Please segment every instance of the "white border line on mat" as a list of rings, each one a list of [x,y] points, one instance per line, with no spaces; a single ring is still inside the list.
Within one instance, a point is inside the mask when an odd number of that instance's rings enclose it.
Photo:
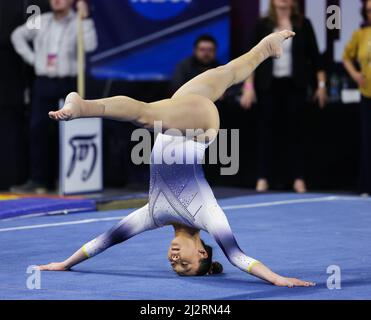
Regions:
[[[330,196],[325,197],[309,198],[277,201],[257,203],[225,206],[221,206],[223,210],[229,210],[244,209],[262,207],[266,207],[283,205],[287,205],[307,203],[321,202],[342,201],[366,201],[371,203],[371,200],[365,198],[355,197],[348,197]],[[41,228],[57,227],[69,225],[74,225],[91,223],[103,221],[108,221],[121,220],[126,216],[121,216],[119,217],[111,217],[101,218],[85,219],[81,220],[71,221],[56,223],[42,224],[21,226],[15,227],[4,228],[0,228],[0,232],[6,232],[22,230],[38,229]]]
[[[96,222],[105,221],[120,220],[124,218],[126,216],[122,216],[120,217],[109,217],[105,218],[87,219],[73,221],[61,222],[59,223],[41,224],[15,227],[5,228],[0,229],[0,232],[14,231],[19,230],[25,230],[43,228],[54,227],[70,225],[74,225],[91,223]]]
[[[340,197],[334,196],[330,196],[326,197],[312,198],[307,198],[291,200],[285,200],[269,202],[257,203],[250,204],[234,205],[226,206],[222,207],[223,209],[228,210],[232,210],[244,208],[245,208],[268,207],[273,206],[289,204],[296,204],[305,203],[320,202],[331,201],[340,200]]]

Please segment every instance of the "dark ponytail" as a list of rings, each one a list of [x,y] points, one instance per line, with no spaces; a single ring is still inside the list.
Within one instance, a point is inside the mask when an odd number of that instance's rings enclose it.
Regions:
[[[218,274],[223,272],[223,268],[222,264],[216,261],[214,261],[213,263],[212,261],[211,267],[209,271],[209,274]]]
[[[222,273],[223,270],[223,266],[218,262],[212,261],[212,257],[213,251],[211,247],[207,245],[201,240],[202,243],[208,255],[208,257],[200,260],[200,266],[197,273],[198,276],[201,276],[209,274],[217,274]]]

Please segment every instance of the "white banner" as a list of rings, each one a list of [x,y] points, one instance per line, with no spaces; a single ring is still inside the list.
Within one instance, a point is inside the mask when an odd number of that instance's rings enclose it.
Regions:
[[[102,120],[97,118],[81,119],[65,122],[60,122],[60,145],[60,168],[59,187],[60,193],[65,195],[70,194],[78,194],[101,191],[103,187],[102,170]]]

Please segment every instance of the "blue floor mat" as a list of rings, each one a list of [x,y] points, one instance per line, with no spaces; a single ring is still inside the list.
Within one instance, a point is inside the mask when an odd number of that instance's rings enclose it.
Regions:
[[[305,195],[287,194],[272,194],[233,198],[220,201],[223,206],[240,245],[247,254],[260,260],[277,272],[282,274],[316,282],[318,286],[311,288],[278,288],[244,273],[230,265],[213,240],[204,232],[203,239],[214,247],[214,257],[224,265],[224,274],[204,277],[180,277],[172,272],[166,258],[166,251],[172,236],[172,229],[167,227],[142,234],[110,249],[98,256],[75,267],[73,272],[42,272],[41,277],[41,289],[29,290],[27,286],[27,266],[61,260],[68,256],[84,243],[111,227],[121,217],[127,215],[131,210],[97,213],[89,213],[60,216],[34,217],[0,222],[0,299],[285,299],[371,299],[371,201],[363,198],[312,194]],[[327,268],[332,265],[339,266],[341,273],[341,289],[328,290],[327,285],[328,277]]]
[[[62,213],[85,212],[96,210],[96,204],[95,200],[89,199],[77,199],[37,197],[35,198],[25,198],[10,200],[6,200],[0,201],[0,220],[10,218],[29,215],[42,215]]]

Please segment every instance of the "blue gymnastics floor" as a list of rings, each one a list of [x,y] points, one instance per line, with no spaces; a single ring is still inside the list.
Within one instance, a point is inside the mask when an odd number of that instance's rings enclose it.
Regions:
[[[127,215],[130,210],[17,219],[0,222],[0,299],[371,299],[371,200],[355,197],[341,197],[319,194],[296,195],[292,194],[276,194],[232,198],[219,201],[225,210],[238,241],[247,254],[261,260],[275,271],[284,275],[315,281],[318,286],[311,288],[278,288],[244,273],[230,265],[220,250],[207,234],[203,235],[204,240],[213,245],[215,258],[224,264],[225,270],[221,275],[205,277],[180,277],[172,272],[166,258],[166,250],[172,235],[172,229],[168,227],[143,234],[110,249],[98,256],[75,267],[72,272],[42,272],[41,277],[41,289],[30,290],[26,288],[27,266],[61,260],[68,256],[84,243],[107,229],[122,216]],[[329,290],[326,282],[330,275],[325,272],[330,265],[338,265],[341,271],[341,289]]]

